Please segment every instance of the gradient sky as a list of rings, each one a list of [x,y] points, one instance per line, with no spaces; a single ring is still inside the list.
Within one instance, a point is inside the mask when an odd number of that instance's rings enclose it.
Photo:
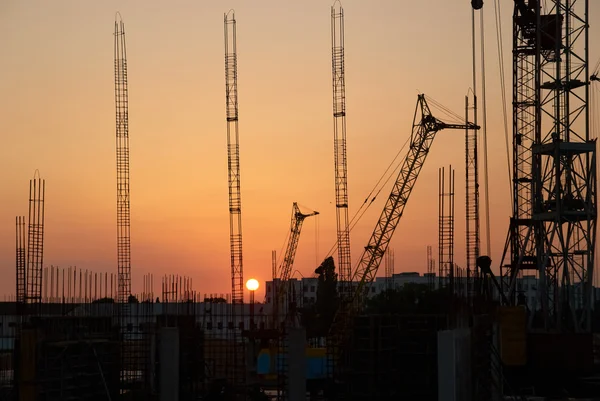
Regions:
[[[234,7],[238,23],[239,93],[245,278],[270,279],[272,249],[280,251],[289,229],[293,201],[319,212],[321,217],[306,219],[294,267],[301,275],[310,275],[335,240],[335,220],[331,84],[330,1],[217,0],[189,1],[31,1],[3,0],[0,4],[0,47],[3,53],[0,80],[0,121],[4,138],[0,151],[0,293],[14,293],[14,217],[27,214],[28,186],[36,168],[46,180],[46,220],[44,264],[116,272],[116,199],[113,43],[114,15],[119,10],[125,22],[130,92],[131,193],[133,292],[141,291],[141,275],[175,273],[192,277],[197,291],[212,293],[230,292],[229,237],[223,39],[223,13]],[[471,1],[345,0],[348,171],[350,215],[354,214],[409,135],[417,93],[425,93],[463,116],[465,95],[471,84]],[[391,244],[395,252],[395,271],[426,271],[426,245],[432,245],[437,260],[438,198],[438,168],[452,164],[456,169],[456,204],[455,263],[464,267],[464,132],[443,130],[438,136]],[[511,214],[492,0],[484,4],[486,40],[492,258],[498,265]],[[351,234],[353,266],[357,263],[389,193],[388,185]],[[502,0],[503,40],[507,84],[510,80],[512,1]],[[599,38],[600,7],[592,1],[590,38]],[[591,65],[600,57],[600,44],[591,40]]]

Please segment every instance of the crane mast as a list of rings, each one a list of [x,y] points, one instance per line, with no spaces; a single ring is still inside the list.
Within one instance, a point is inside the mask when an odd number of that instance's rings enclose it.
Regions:
[[[243,287],[242,224],[239,142],[238,119],[237,65],[236,25],[235,12],[232,10],[224,16],[225,54],[226,115],[227,132],[228,174],[229,200],[230,230],[230,258],[232,289],[232,304],[243,304]]]
[[[397,178],[373,232],[352,277],[355,288],[350,298],[343,301],[337,311],[330,329],[329,349],[333,354],[333,361],[339,361],[341,346],[344,341],[352,317],[359,308],[363,297],[374,279],[381,262],[404,210],[437,132],[443,129],[480,129],[472,123],[460,124],[447,124],[434,117],[431,112],[424,94],[419,94],[414,115],[410,144],[408,152],[403,161]]]
[[[597,206],[596,201],[596,143],[590,139],[588,102],[589,94],[589,6],[587,0],[554,0],[545,2],[545,6],[536,1],[515,0],[513,20],[513,187],[513,211],[505,253],[501,264],[502,288],[509,302],[514,303],[516,296],[516,279],[524,272],[538,273],[539,282],[534,309],[541,308],[545,328],[584,331],[591,331],[592,287],[593,279]],[[583,313],[575,313],[579,307]]]
[[[289,282],[298,245],[301,231],[304,220],[308,217],[314,216],[320,213],[316,211],[306,214],[302,213],[295,201],[293,207],[291,221],[290,237],[286,248],[285,255],[279,269],[279,288],[276,289],[274,300],[274,315],[275,319],[278,319],[278,309],[285,302],[286,295],[290,293]]]
[[[336,10],[335,4],[331,8],[332,69],[333,95],[334,139],[335,190],[338,255],[338,269],[340,280],[340,290],[345,293],[345,284],[351,279],[351,261],[349,228],[348,205],[347,170],[346,127],[345,67],[344,54],[344,12],[340,3]]]

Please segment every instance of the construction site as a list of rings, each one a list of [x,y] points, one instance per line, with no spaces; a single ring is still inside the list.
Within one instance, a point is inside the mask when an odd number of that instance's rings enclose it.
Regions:
[[[114,25],[114,79],[116,159],[116,270],[105,272],[50,266],[44,262],[46,181],[37,170],[29,184],[28,215],[15,217],[15,295],[0,303],[0,401],[111,401],[120,400],[193,401],[413,400],[417,401],[600,400],[600,289],[594,286],[597,206],[596,139],[600,130],[600,63],[590,63],[589,48],[595,21],[590,21],[590,0],[503,0],[513,6],[510,50],[512,72],[500,71],[510,165],[512,214],[508,226],[492,228],[506,237],[502,260],[492,260],[482,227],[490,231],[485,76],[483,46],[483,8],[498,7],[497,1],[463,0],[472,17],[472,83],[459,97],[465,108],[457,113],[435,100],[436,93],[416,95],[413,122],[400,136],[407,139],[391,172],[391,189],[367,244],[352,243],[363,252],[359,260],[351,260],[351,235],[364,205],[351,218],[349,210],[346,122],[345,12],[339,0],[330,7],[334,182],[336,225],[335,245],[309,276],[299,280],[292,276],[303,223],[320,214],[294,201],[283,255],[272,254],[272,280],[265,284],[265,299],[254,299],[260,283],[243,275],[242,198],[238,109],[237,17],[232,9],[223,15],[226,127],[228,179],[231,292],[224,294],[199,293],[191,277],[185,276],[144,274],[141,294],[132,290],[131,230],[128,66],[125,25],[118,12]],[[464,145],[464,166],[440,166],[438,186],[438,247],[428,246],[426,273],[394,272],[394,260],[403,257],[389,247],[420,175],[438,133],[450,129]],[[455,264],[455,240],[465,238],[465,266]],[[456,179],[464,186],[464,205],[455,205]],[[456,229],[456,207],[464,211],[464,231]]]

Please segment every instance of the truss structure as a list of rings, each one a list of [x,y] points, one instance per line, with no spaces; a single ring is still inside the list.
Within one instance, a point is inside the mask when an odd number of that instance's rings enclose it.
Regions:
[[[540,278],[533,309],[541,312],[541,324],[547,329],[591,331],[592,285],[593,281],[597,207],[596,200],[596,143],[590,139],[588,102],[589,94],[588,38],[589,20],[587,0],[573,0],[531,1],[526,4],[516,0],[513,21],[513,214],[502,266],[502,285],[508,299],[513,302],[517,293],[516,278],[523,274],[535,274]],[[533,325],[535,313],[531,313],[529,325]]]

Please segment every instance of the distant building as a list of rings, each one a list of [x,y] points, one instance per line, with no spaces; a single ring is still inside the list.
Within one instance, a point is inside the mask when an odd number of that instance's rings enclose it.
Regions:
[[[429,285],[434,289],[438,289],[440,284],[444,285],[447,279],[440,280],[435,274],[423,274],[416,272],[405,272],[393,274],[391,277],[376,277],[369,290],[368,296],[373,297],[389,289],[400,289],[407,283]],[[298,307],[302,307],[311,305],[316,303],[318,280],[315,276],[308,278],[291,278],[290,282]],[[542,307],[536,303],[538,288],[538,279],[533,275],[525,275],[517,279],[516,288],[516,292],[525,296],[526,303],[530,310],[538,310]],[[274,288],[273,281],[266,281],[265,309],[271,311],[273,304]],[[571,285],[571,292],[573,293],[577,309],[582,307],[581,300],[582,288],[581,284]],[[454,280],[457,287],[465,288],[466,278],[457,276]],[[594,287],[592,296],[593,302],[600,301],[600,288]],[[281,281],[275,280],[276,285]],[[356,282],[351,286],[355,288]],[[495,295],[498,296],[495,290]]]

